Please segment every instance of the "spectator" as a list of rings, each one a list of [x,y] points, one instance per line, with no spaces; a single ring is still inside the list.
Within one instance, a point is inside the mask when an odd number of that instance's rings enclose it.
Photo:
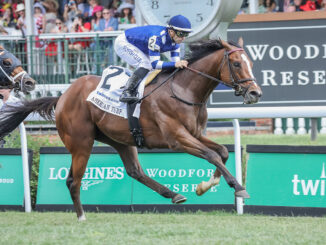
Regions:
[[[103,31],[111,31],[118,30],[118,19],[114,17],[114,10],[112,9],[104,8],[103,11],[103,21],[100,21],[99,26],[100,30]]]
[[[99,24],[102,19],[103,22],[102,13],[103,7],[98,5],[99,6],[95,6],[93,10],[92,23],[91,21],[92,25],[92,30],[95,31],[101,31],[99,27]]]
[[[42,4],[45,8],[46,9],[45,20],[46,26],[45,24],[45,29],[44,33],[50,33],[53,28],[55,27],[55,23],[57,16],[58,6],[59,8],[58,2],[55,0],[46,0],[42,2]]]
[[[278,4],[282,4],[281,6],[279,5],[281,10],[279,11],[286,12],[293,12],[293,3],[291,6],[291,0],[283,0]],[[287,8],[290,7],[290,9]]]
[[[36,26],[37,33],[34,34],[38,35],[44,32],[45,28],[45,17],[44,19],[45,10],[43,6],[39,3],[37,1],[34,5],[34,22]]]
[[[74,0],[70,0],[68,3],[68,4],[65,5],[64,12],[63,16],[66,24],[69,30],[71,28],[73,21],[79,13],[80,13],[78,9],[75,1]]]
[[[263,5],[265,8],[265,13],[269,13],[276,12],[276,6],[277,8],[275,0],[265,0],[263,1]]]
[[[302,11],[302,9],[300,7],[302,6],[303,0],[293,0],[293,5],[295,9],[296,13],[298,11]]]
[[[326,0],[322,0],[321,4],[319,5],[321,5],[320,10],[324,10],[325,12],[326,8]]]
[[[129,3],[123,3],[119,6],[118,10],[119,14],[119,24],[134,24],[136,23],[135,18],[133,15],[132,11],[134,7],[135,6]]]
[[[57,17],[55,25],[56,23],[56,25],[51,31],[51,33],[66,33],[68,32],[68,28],[67,27],[64,23],[63,18],[59,17]]]
[[[74,20],[74,21],[70,30],[70,32],[89,32],[91,29],[91,24],[88,22],[86,22],[85,24],[84,19],[82,14],[78,14]],[[76,41],[70,44],[69,45],[69,49],[74,50],[80,51],[88,46],[88,42],[86,41]]]
[[[300,9],[303,11],[313,11],[317,9],[317,5],[315,0],[307,0],[305,4],[300,6]]]
[[[78,11],[79,9],[80,13],[82,13],[84,17],[85,18],[89,17],[88,14],[89,14],[89,10],[90,6],[89,4],[84,2],[86,0],[76,0]]]
[[[3,17],[0,22],[0,25],[4,27],[14,28],[16,25],[16,19],[14,17],[13,12],[11,7],[7,7],[4,11]]]
[[[24,3],[23,5],[22,3],[17,5],[16,12],[19,17],[17,23],[17,28],[22,31],[22,34],[25,38],[26,32],[26,25],[25,12],[25,8]]]
[[[100,19],[98,32],[99,31],[114,31],[118,29],[118,22],[117,18],[114,17],[114,10],[112,9],[104,8],[102,13],[104,18]],[[99,44],[100,44],[100,53],[99,58],[103,63],[101,64],[102,68],[103,68],[109,64],[113,64],[113,59],[114,54],[113,49],[113,44],[112,40],[101,40]],[[95,43],[93,42],[90,46],[94,54],[94,61],[92,69],[92,73],[97,73],[96,70],[96,62],[97,64],[96,60],[97,53],[96,55],[95,49],[97,48]]]
[[[98,0],[88,0],[89,6],[88,13],[88,17],[91,17],[93,15],[93,11],[95,7],[99,5],[98,2]]]
[[[68,28],[65,25],[63,21],[63,18],[59,17],[57,17],[55,24],[57,25],[49,32],[54,33],[66,33],[68,32]],[[55,39],[52,39],[54,40],[50,42],[45,49],[45,55],[49,57],[53,56],[56,57],[58,53],[58,47],[57,43]],[[65,42],[61,41],[61,49],[63,52],[64,48],[64,43]]]

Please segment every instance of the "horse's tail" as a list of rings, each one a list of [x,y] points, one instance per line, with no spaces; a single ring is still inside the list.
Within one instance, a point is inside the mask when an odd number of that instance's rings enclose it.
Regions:
[[[14,105],[7,104],[1,109],[0,114],[0,139],[7,135],[17,127],[27,116],[33,112],[38,113],[46,120],[53,121],[54,115],[54,110],[57,103],[60,97],[43,97],[43,98],[27,101],[28,100],[21,101]]]

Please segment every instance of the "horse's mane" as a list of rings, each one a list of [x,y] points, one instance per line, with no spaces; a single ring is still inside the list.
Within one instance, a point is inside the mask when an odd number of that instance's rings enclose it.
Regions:
[[[189,63],[190,64],[212,53],[213,52],[225,48],[220,40],[201,40],[203,41],[196,42],[189,45],[190,52],[187,53],[185,58]],[[240,48],[239,44],[236,43],[232,41],[228,41],[229,44],[237,47]]]
[[[203,40],[189,44],[189,50],[186,54],[185,56],[185,60],[187,60],[189,64],[191,64],[204,57],[216,51],[225,48],[220,40]],[[239,44],[233,41],[228,40],[228,43],[233,46],[240,48],[241,48]],[[172,73],[174,69],[169,69],[161,72],[161,74]],[[156,83],[159,76],[158,76],[151,82],[152,84]]]

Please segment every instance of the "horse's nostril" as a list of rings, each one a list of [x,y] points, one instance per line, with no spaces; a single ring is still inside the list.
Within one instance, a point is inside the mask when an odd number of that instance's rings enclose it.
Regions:
[[[262,93],[261,95],[261,92],[253,90],[254,91],[250,91],[249,94],[254,97],[261,97]]]
[[[34,86],[35,84],[36,83],[32,80],[28,80],[24,83],[26,87],[27,86]]]

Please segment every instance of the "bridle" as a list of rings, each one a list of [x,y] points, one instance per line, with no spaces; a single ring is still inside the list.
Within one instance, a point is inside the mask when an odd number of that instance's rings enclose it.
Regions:
[[[218,77],[220,77],[221,73],[221,71],[225,63],[227,62],[229,72],[230,76],[230,82],[226,82],[220,79],[214,77],[203,72],[197,70],[190,67],[186,67],[186,69],[217,82],[222,84],[235,90],[235,95],[237,96],[244,95],[252,85],[251,83],[247,88],[243,88],[240,84],[248,81],[256,81],[256,78],[251,78],[239,79],[234,72],[234,71],[231,66],[229,55],[237,51],[244,51],[244,49],[242,48],[237,48],[229,51],[225,50],[224,53],[223,59],[218,69],[217,76]],[[199,103],[189,102],[183,99],[176,95],[172,87],[173,80],[170,84],[171,91],[173,95],[171,97],[176,99],[188,105],[196,106],[200,106],[206,103],[203,102]]]
[[[247,88],[243,88],[240,84],[248,81],[256,81],[256,78],[252,78],[238,79],[231,66],[230,60],[229,59],[229,55],[237,51],[244,51],[244,49],[242,48],[238,48],[228,51],[224,50],[224,54],[223,59],[218,69],[217,76],[218,78],[222,74],[220,74],[223,67],[226,61],[227,61],[230,77],[230,82],[226,82],[222,80],[197,70],[190,67],[186,67],[186,69],[217,82],[222,84],[235,90],[235,95],[238,96],[246,94],[246,93],[251,86],[253,84],[250,84]],[[176,99],[188,105],[193,106],[201,106],[205,104],[205,102],[197,103],[188,101],[183,99],[176,95],[173,89],[173,83],[174,79],[170,84],[170,89],[172,94],[171,97]],[[149,96],[160,87],[164,84],[177,73],[180,69],[181,68],[177,68],[158,86],[155,88],[149,93],[143,96],[143,97],[133,103],[139,103],[143,100]]]
[[[11,82],[11,84],[10,85],[2,86],[0,84],[0,89],[14,89],[18,91],[19,87],[23,88],[23,82],[24,78],[26,75],[28,76],[26,71],[23,71],[17,74],[13,77],[14,76],[10,76],[16,67],[21,66],[21,62],[11,53],[6,50],[0,50],[1,55],[0,56],[0,81],[2,81],[6,80]],[[4,66],[4,63],[3,63],[5,59],[11,59],[12,63],[11,66]],[[20,77],[21,75],[21,79],[19,83],[15,82],[18,77]]]

